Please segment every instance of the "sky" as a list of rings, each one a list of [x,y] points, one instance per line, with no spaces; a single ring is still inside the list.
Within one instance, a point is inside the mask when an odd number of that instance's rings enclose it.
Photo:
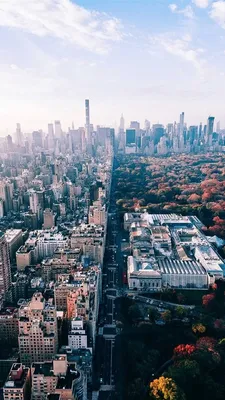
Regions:
[[[84,103],[85,97],[90,99],[91,122],[95,125],[116,126],[123,112],[126,127],[131,120],[139,120],[143,127],[145,119],[165,124],[179,120],[179,114],[184,111],[186,124],[191,125],[206,121],[211,114],[221,121],[221,128],[225,126],[225,0],[83,0],[0,0],[0,135],[13,134],[16,123],[20,122],[24,133],[39,129],[47,130],[47,124],[59,119],[65,132],[73,121],[75,126],[85,126]]]

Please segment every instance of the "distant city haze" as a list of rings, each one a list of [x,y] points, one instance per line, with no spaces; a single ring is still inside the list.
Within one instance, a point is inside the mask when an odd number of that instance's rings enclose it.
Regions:
[[[51,0],[39,0],[37,5],[36,0],[9,0],[0,2],[0,24],[1,34],[0,57],[0,78],[1,82],[0,103],[0,135],[14,134],[16,123],[20,122],[25,132],[41,129],[46,132],[48,123],[60,120],[64,132],[74,122],[75,127],[84,126],[83,99],[88,98],[92,104],[91,121],[94,125],[118,126],[121,112],[125,119],[125,127],[129,127],[129,121],[134,120],[140,121],[143,127],[145,119],[162,124],[178,122],[179,113],[184,110],[188,125],[197,125],[212,115],[225,126],[224,102],[222,98],[225,88],[225,30],[225,1],[202,0],[150,1],[143,0],[132,2],[127,0],[107,2],[101,0],[77,2],[70,0],[59,1]]]

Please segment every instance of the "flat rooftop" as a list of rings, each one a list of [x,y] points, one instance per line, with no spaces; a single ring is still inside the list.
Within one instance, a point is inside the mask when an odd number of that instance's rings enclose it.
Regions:
[[[32,368],[34,368],[34,375],[42,375],[46,377],[49,376],[54,376],[53,371],[53,363],[52,361],[46,362],[48,361],[41,363],[34,363],[32,364]]]
[[[205,270],[201,265],[201,264],[196,261],[192,260],[175,260],[167,258],[161,260],[159,259],[157,260],[159,268],[160,271],[165,274],[176,274],[195,275],[206,275],[206,271]]]
[[[22,230],[20,229],[9,229],[7,230],[6,230],[5,234],[5,238],[8,243],[12,241],[14,239],[21,234],[22,236]]]

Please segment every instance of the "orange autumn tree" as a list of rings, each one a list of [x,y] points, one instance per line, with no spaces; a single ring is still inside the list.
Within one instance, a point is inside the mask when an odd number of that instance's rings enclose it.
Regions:
[[[172,379],[167,377],[161,376],[160,378],[156,379],[152,382],[150,384],[150,398],[155,399],[164,400],[185,400],[185,395]]]

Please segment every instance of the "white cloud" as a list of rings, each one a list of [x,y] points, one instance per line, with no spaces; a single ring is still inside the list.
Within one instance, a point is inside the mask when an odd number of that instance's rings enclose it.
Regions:
[[[192,0],[192,1],[197,7],[202,8],[203,8],[203,9],[208,7],[209,5],[209,0]]]
[[[182,9],[178,9],[177,5],[173,3],[169,5],[169,9],[174,13],[179,14],[185,16],[185,17],[190,19],[194,19],[195,17],[192,7],[189,5]]]
[[[170,4],[169,7],[172,12],[175,12],[177,9],[177,5],[173,3],[174,4]]]
[[[75,44],[81,47],[94,52],[101,53],[106,52],[112,42],[116,42],[121,40],[123,36],[121,22],[117,19],[103,13],[88,10],[68,0],[0,0],[0,26],[15,28],[28,32],[41,37],[50,36],[58,38]]]
[[[215,1],[212,5],[212,7],[210,13],[210,17],[215,21],[224,29],[225,29],[225,1],[219,0],[221,1]]]
[[[163,49],[168,53],[178,57],[190,63],[201,73],[203,72],[203,65],[205,64],[205,60],[201,58],[201,53],[205,50],[201,49],[195,48],[191,45],[192,39],[189,34],[185,35],[181,38],[177,38],[172,34],[161,34],[154,36],[150,37],[150,41],[154,46],[158,46]]]

